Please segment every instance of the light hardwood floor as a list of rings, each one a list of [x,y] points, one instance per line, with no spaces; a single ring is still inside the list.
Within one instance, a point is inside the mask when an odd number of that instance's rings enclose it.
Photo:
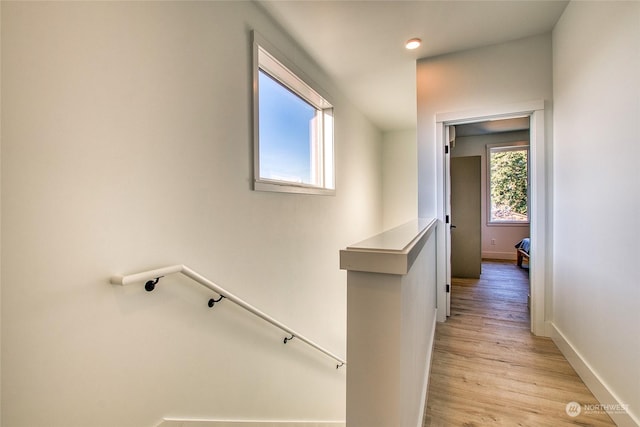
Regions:
[[[547,338],[533,336],[530,332],[527,304],[528,272],[512,263],[483,261],[481,279],[454,279],[452,284],[451,317],[444,323],[437,324],[424,426],[558,426],[608,426],[615,425],[608,415],[598,412],[570,417],[566,411],[567,403],[577,402],[581,405],[592,405],[598,403],[552,341]]]

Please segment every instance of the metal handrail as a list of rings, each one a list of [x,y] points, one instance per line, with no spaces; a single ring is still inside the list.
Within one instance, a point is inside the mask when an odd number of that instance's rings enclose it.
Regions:
[[[123,276],[123,275],[111,276],[110,283],[117,285],[127,285],[140,282],[146,282],[145,287],[146,291],[152,291],[160,278],[170,274],[180,273],[190,278],[205,287],[213,291],[222,297],[234,303],[287,333],[292,336],[284,338],[285,344],[295,337],[340,363],[335,367],[338,368],[346,364],[346,361],[307,338],[280,322],[238,297],[188,267],[184,265],[175,265]],[[211,307],[220,300],[209,299],[209,306]]]

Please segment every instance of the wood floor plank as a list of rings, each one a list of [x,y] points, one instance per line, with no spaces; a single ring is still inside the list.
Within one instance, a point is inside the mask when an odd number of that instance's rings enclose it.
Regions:
[[[492,426],[610,426],[615,425],[606,413],[582,413],[574,418],[566,413],[567,403],[576,402],[582,405],[595,405],[597,401],[550,339],[530,334],[529,313],[527,306],[528,271],[508,262],[483,262],[481,279],[452,279],[451,314],[446,323],[437,324],[424,426],[465,426],[469,427]]]

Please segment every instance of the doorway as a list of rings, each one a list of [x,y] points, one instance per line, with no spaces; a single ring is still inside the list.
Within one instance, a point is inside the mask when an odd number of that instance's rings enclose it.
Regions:
[[[449,173],[449,127],[453,125],[470,124],[509,118],[529,117],[530,123],[530,228],[531,247],[530,258],[531,306],[531,331],[536,335],[548,336],[545,320],[546,232],[546,200],[545,193],[546,181],[544,123],[544,101],[534,101],[522,104],[472,111],[436,114],[436,139],[437,211],[440,227],[438,227],[438,266],[437,281],[438,321],[446,321],[451,280],[451,267],[450,252],[451,232],[449,218],[451,209],[450,202],[450,185],[446,177]]]

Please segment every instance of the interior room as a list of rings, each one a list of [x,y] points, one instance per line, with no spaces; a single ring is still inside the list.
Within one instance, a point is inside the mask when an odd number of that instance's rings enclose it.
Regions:
[[[450,173],[452,181],[452,223],[456,227],[452,233],[452,276],[457,277],[479,277],[478,264],[484,259],[517,260],[517,253],[514,247],[523,239],[529,236],[529,222],[528,217],[509,218],[496,216],[491,219],[490,199],[491,190],[490,181],[490,164],[487,155],[491,148],[504,150],[516,147],[529,148],[529,117],[487,121],[455,126],[455,130],[451,131],[450,153],[451,159]],[[519,181],[513,184],[522,189],[522,194],[525,198],[523,213],[527,214],[528,202],[528,179],[527,162],[523,166],[519,164],[518,169],[523,172]],[[471,177],[462,177],[459,186],[454,183],[457,167],[464,171],[470,169],[466,162],[473,162],[474,171]],[[469,231],[465,231],[465,225],[461,226],[456,214],[456,202],[461,203],[459,211],[465,221],[469,221]],[[474,274],[466,273],[465,269],[475,269]],[[472,191],[479,195],[474,198],[468,196]],[[473,205],[467,205],[471,200],[475,201]],[[471,215],[470,219],[463,215]],[[454,195],[459,192],[457,199]]]

